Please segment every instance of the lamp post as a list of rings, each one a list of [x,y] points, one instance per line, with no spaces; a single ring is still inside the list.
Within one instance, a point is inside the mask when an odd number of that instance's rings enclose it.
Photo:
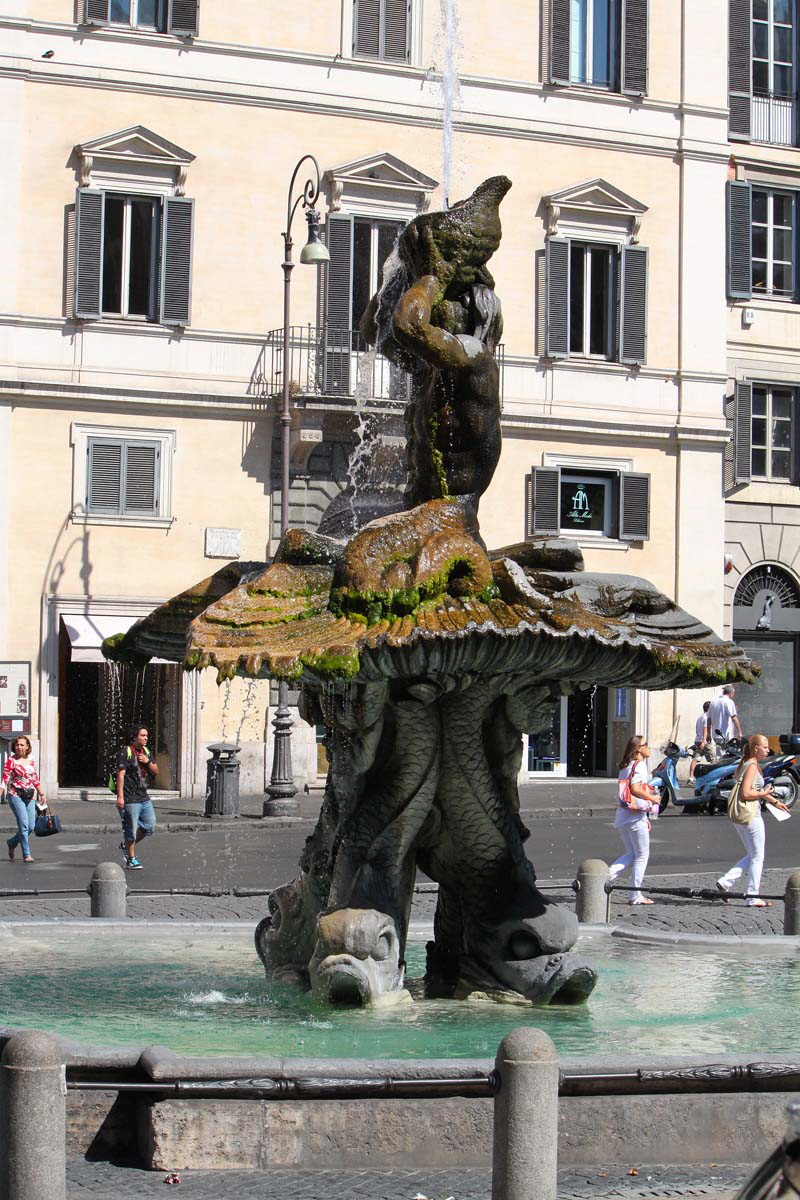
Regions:
[[[284,260],[282,264],[284,279],[284,293],[281,431],[281,477],[280,482],[281,516],[280,530],[282,538],[289,526],[290,438],[292,420],[290,402],[290,320],[291,274],[293,270],[291,226],[297,208],[302,203],[308,225],[308,238],[300,253],[300,264],[320,265],[329,261],[328,247],[320,240],[320,218],[315,206],[319,196],[321,185],[319,165],[313,155],[307,154],[300,159],[294,168],[288,191],[286,228],[284,234]],[[271,777],[263,807],[263,816],[277,816],[293,814],[297,810],[296,789],[293,777],[291,754],[291,731],[293,726],[288,705],[288,682],[280,679],[278,687],[278,707],[273,721],[274,737]],[[313,165],[314,175],[306,181],[302,191],[293,201],[292,197],[296,180],[302,166],[307,162]]]

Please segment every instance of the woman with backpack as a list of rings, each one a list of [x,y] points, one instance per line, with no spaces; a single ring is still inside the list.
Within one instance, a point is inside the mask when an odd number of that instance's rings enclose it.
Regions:
[[[16,820],[18,832],[7,841],[9,859],[13,861],[17,845],[21,845],[24,863],[34,863],[30,851],[29,836],[33,833],[37,807],[46,808],[46,802],[32,754],[32,746],[28,737],[20,736],[14,742],[12,748],[13,753],[6,761],[0,786],[0,791],[7,792],[8,802]],[[39,799],[38,806],[34,799],[34,793],[38,793]]]
[[[618,806],[614,824],[621,836],[626,852],[610,866],[610,878],[614,881],[626,868],[631,867],[631,890],[628,903],[650,905],[654,901],[644,897],[640,889],[649,858],[650,838],[650,818],[659,815],[659,799],[648,783],[649,775],[647,764],[649,749],[646,738],[641,735],[635,735],[629,739],[619,765],[618,788]]]
[[[765,831],[762,809],[767,801],[779,810],[788,811],[786,805],[774,798],[772,785],[766,785],[759,765],[770,753],[769,741],[764,734],[754,734],[749,737],[743,758],[736,772],[734,787],[728,802],[728,816],[747,853],[716,882],[717,889],[724,893],[731,890],[744,871],[748,872],[746,905],[754,907],[769,907],[771,902],[758,898],[765,853]]]

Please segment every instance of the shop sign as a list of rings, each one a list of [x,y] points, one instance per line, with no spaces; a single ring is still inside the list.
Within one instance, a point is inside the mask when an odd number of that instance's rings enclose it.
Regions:
[[[31,661],[12,661],[0,663],[0,734],[30,733],[31,677]]]

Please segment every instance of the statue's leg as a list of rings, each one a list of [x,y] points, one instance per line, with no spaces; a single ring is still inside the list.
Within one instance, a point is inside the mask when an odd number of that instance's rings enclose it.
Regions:
[[[566,906],[547,899],[536,887],[535,873],[522,848],[524,829],[519,819],[515,772],[518,767],[519,703],[513,696],[514,681],[491,680],[463,691],[450,694],[442,700],[442,762],[436,804],[442,816],[438,838],[421,852],[420,864],[440,885],[441,920],[437,915],[437,939],[432,961],[459,976],[456,992],[515,993],[533,1002],[566,1001],[584,998],[595,984],[592,970],[564,956],[579,934],[576,917]],[[433,984],[440,988],[442,969]]]

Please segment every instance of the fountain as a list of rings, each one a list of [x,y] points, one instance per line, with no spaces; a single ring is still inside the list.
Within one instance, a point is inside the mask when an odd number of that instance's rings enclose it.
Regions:
[[[330,730],[330,771],[317,827],[307,842],[296,880],[275,890],[255,935],[258,951],[270,976],[299,984],[324,1003],[373,1004],[405,1000],[405,951],[413,888],[418,868],[439,884],[433,939],[428,945],[423,989],[429,998],[477,998],[521,1004],[567,1004],[585,1000],[597,981],[593,967],[569,954],[579,933],[575,915],[540,892],[523,844],[529,833],[520,818],[516,783],[523,733],[545,729],[561,696],[591,685],[646,688],[706,686],[754,677],[745,656],[640,578],[584,573],[580,549],[566,538],[538,539],[488,552],[479,533],[478,508],[500,458],[499,370],[494,353],[502,332],[501,309],[487,264],[501,241],[500,204],[511,183],[501,176],[487,180],[467,199],[445,211],[417,216],[401,234],[393,267],[362,319],[362,333],[412,381],[406,414],[408,482],[402,512],[390,492],[347,512],[347,529],[358,515],[373,517],[350,536],[343,531],[343,505],[335,501],[316,533],[290,528],[270,565],[233,563],[173,599],[103,647],[111,660],[142,663],[152,656],[183,662],[187,670],[216,666],[220,682],[235,676],[288,678],[300,685],[302,713]]]

